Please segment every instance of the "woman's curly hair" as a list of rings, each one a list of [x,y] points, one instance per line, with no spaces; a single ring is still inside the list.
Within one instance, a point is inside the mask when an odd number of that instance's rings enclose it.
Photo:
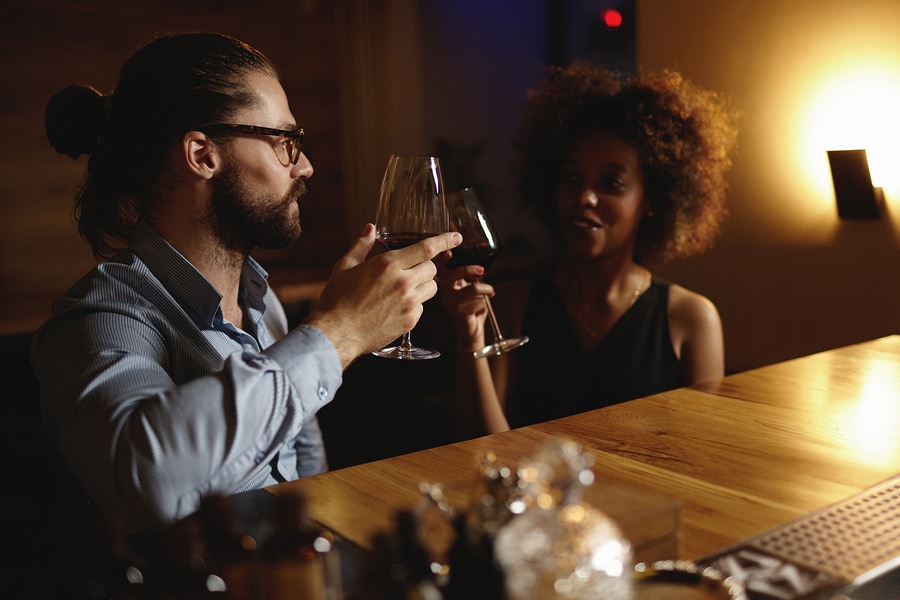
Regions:
[[[561,166],[568,152],[581,136],[600,129],[614,135],[637,148],[647,196],[653,215],[645,217],[640,226],[635,251],[636,261],[647,265],[702,252],[713,242],[727,213],[725,198],[728,186],[727,176],[737,137],[737,114],[720,94],[697,87],[675,71],[667,70],[630,77],[590,63],[578,62],[568,67],[551,67],[543,84],[528,92],[524,120],[514,143],[516,158],[513,169],[523,204],[534,209],[544,223],[556,231],[556,188]]]

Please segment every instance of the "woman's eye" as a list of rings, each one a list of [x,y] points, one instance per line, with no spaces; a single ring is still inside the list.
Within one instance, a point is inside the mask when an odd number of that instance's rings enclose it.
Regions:
[[[610,175],[601,178],[599,182],[600,190],[619,191],[626,188],[626,184],[619,176]]]
[[[568,172],[564,171],[559,174],[559,183],[563,184],[572,185],[578,183],[581,179],[578,173],[572,172]]]

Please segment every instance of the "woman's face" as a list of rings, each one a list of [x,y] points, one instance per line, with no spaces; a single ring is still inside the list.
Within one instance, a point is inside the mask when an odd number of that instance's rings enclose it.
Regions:
[[[639,162],[637,149],[618,138],[603,131],[595,131],[578,138],[562,164],[556,190],[557,211],[563,237],[569,252],[583,258],[593,258],[625,252],[630,257],[633,252],[639,224],[650,207],[644,196],[644,181]]]

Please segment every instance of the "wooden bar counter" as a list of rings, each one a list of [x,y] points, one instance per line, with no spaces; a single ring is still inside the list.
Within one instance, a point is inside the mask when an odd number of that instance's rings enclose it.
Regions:
[[[274,494],[300,489],[309,497],[312,518],[345,539],[367,549],[376,533],[391,530],[396,509],[411,509],[420,501],[419,483],[424,482],[457,485],[476,481],[478,460],[486,453],[494,453],[498,462],[512,465],[533,453],[549,438],[564,437],[574,440],[595,457],[594,470],[602,486],[605,479],[681,502],[681,558],[697,559],[850,496],[900,473],[900,335],[893,335],[727,376],[719,381],[676,390],[553,421],[343,469],[269,488]]]

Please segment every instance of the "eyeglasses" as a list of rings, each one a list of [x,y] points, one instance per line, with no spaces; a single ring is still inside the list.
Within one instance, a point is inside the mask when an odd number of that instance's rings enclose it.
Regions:
[[[217,130],[223,130],[252,135],[259,135],[276,136],[282,138],[276,146],[276,153],[284,166],[297,165],[302,150],[305,134],[304,129],[300,128],[294,131],[277,129],[259,126],[239,124],[212,124],[197,129],[205,133]],[[283,148],[287,163],[278,152],[278,148]]]

